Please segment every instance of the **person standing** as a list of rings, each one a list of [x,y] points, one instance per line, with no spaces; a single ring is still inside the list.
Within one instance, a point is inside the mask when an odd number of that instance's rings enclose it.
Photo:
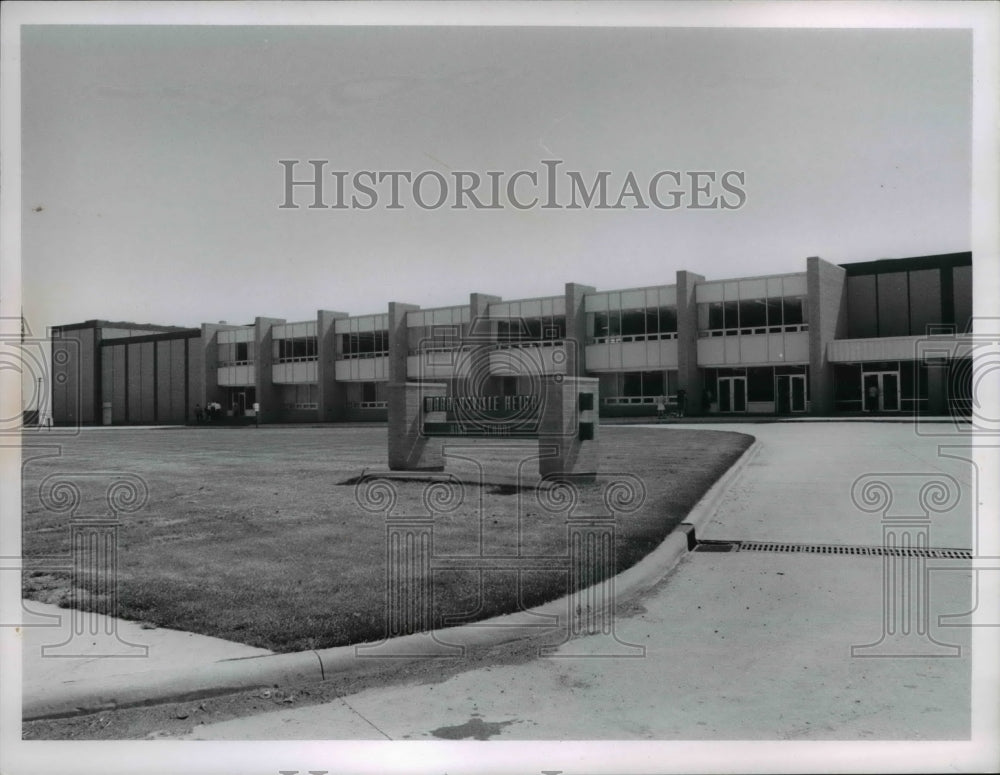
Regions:
[[[868,412],[874,412],[877,410],[879,401],[879,390],[876,384],[871,384],[867,390],[868,406]]]

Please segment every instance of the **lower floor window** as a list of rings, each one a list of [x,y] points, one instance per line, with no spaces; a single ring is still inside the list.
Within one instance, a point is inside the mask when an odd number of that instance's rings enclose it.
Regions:
[[[310,383],[304,384],[287,384],[281,386],[280,402],[285,410],[312,410],[318,408],[318,385]]]
[[[228,416],[244,416],[249,412],[253,411],[256,400],[256,389],[252,387],[227,387],[221,410]]]
[[[606,404],[656,404],[659,399],[665,399],[669,402],[675,402],[678,385],[678,370],[648,370],[605,374],[599,375],[599,389],[602,402]]]
[[[776,366],[720,368],[705,369],[703,373],[702,411],[717,411],[723,413],[771,413],[784,414],[806,412],[810,398],[810,390],[807,365],[784,365]]]
[[[383,408],[387,407],[386,387],[387,383],[379,381],[369,381],[365,382],[352,382],[346,384],[346,396],[348,408],[367,409]]]
[[[838,364],[834,365],[834,387],[835,409],[839,411],[868,412],[892,412],[899,411],[910,412],[928,408],[928,370],[925,364],[910,360]]]

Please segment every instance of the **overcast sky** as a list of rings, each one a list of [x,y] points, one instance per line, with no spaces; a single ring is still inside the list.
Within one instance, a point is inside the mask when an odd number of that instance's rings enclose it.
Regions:
[[[208,321],[250,322],[256,314],[309,320],[319,307],[359,314],[384,311],[389,299],[433,306],[464,303],[472,290],[517,298],[559,294],[568,280],[606,289],[670,283],[682,267],[716,278],[802,270],[812,254],[837,263],[970,250],[971,33],[961,30],[583,29],[579,28],[26,26],[22,34],[23,308],[33,329],[92,318],[187,325]],[[543,172],[542,160],[557,159],[586,178],[607,170],[614,199],[630,170],[641,183],[662,170],[744,172],[746,205],[734,210],[516,210],[386,209],[383,202],[371,210],[281,210],[284,195],[282,159],[325,159],[332,171]]]

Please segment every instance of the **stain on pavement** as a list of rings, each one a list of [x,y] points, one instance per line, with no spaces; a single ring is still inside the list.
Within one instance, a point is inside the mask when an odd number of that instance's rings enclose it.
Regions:
[[[478,740],[485,740],[500,733],[503,727],[514,723],[514,721],[496,722],[487,722],[479,718],[472,717],[467,723],[455,726],[445,726],[431,731],[432,735],[439,738],[454,740],[458,740],[472,738]]]

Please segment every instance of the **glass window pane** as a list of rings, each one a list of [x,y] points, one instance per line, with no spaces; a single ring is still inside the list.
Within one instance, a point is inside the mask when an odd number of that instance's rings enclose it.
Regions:
[[[783,316],[783,324],[787,326],[790,325],[796,325],[804,323],[803,306],[802,299],[798,298],[782,298]]]
[[[739,301],[727,301],[723,302],[724,312],[724,327],[728,329],[740,327],[739,318]]]
[[[739,302],[740,325],[743,327],[762,327],[767,325],[766,307],[766,303],[764,299],[752,299]]]
[[[645,325],[647,334],[656,334],[660,332],[659,311],[656,307],[645,309]]]
[[[658,314],[659,326],[657,330],[661,333],[676,333],[677,329],[677,319],[676,308],[672,307],[659,307]]]
[[[608,316],[609,332],[609,336],[619,336],[621,333],[621,328],[620,311],[611,311]]]
[[[972,318],[972,266],[958,266],[953,268],[953,284],[955,319],[956,331],[960,333],[968,333]]]
[[[650,397],[657,397],[666,395],[664,376],[664,371],[651,371],[643,373],[643,395]]]
[[[637,397],[642,395],[642,372],[627,372],[623,374],[623,388],[622,395],[628,397]]]
[[[708,329],[719,329],[724,328],[723,302],[711,302],[709,305]]]
[[[941,269],[921,269],[910,273],[910,336],[921,336],[927,333],[927,326],[941,323]]]
[[[769,367],[755,367],[747,369],[747,389],[749,401],[770,401],[774,400],[774,382],[773,369]]]
[[[858,276],[848,276],[847,281],[848,311],[848,338],[873,338],[878,336],[875,299],[875,275],[860,275]]]
[[[894,272],[877,275],[878,301],[878,336],[883,337],[909,335],[909,305],[907,285],[907,274],[903,272]]]
[[[782,313],[782,304],[780,298],[768,298],[765,305],[767,324],[769,326],[780,326],[783,324]]]
[[[645,313],[638,311],[622,311],[622,326],[621,331],[622,335],[627,336],[643,335],[646,333],[645,324]]]

